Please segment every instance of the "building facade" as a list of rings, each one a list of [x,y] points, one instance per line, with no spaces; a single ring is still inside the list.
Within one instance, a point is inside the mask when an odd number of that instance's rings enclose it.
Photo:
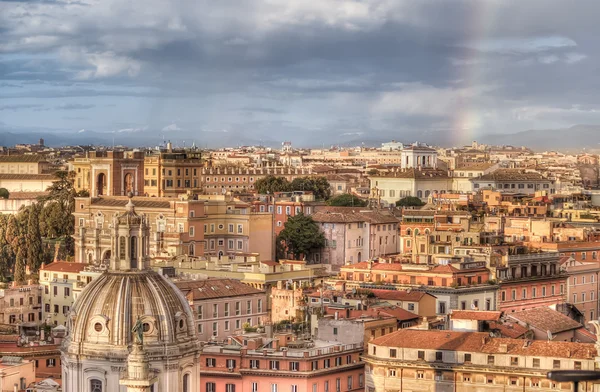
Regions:
[[[91,196],[123,196],[127,195],[131,192],[135,195],[144,195],[144,152],[138,151],[91,151],[86,153],[86,157],[76,157],[71,163],[75,175],[74,186],[77,191],[87,190]]]

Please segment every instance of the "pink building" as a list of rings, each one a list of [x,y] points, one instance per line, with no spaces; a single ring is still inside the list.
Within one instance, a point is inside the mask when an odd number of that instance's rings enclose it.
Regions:
[[[226,344],[205,346],[201,355],[200,362],[201,369],[200,373],[201,381],[200,392],[261,392],[364,391],[364,365],[359,358],[364,349],[362,344],[345,344],[316,341],[310,343],[292,340],[292,335],[284,334],[271,339],[240,336],[229,339]]]
[[[600,269],[598,262],[584,262],[575,260],[573,257],[561,257],[561,268],[565,269],[568,275],[567,284],[567,302],[576,307],[582,314],[585,319],[581,321],[585,325],[591,321],[597,319],[599,314],[598,301],[598,295],[600,287],[598,281]]]

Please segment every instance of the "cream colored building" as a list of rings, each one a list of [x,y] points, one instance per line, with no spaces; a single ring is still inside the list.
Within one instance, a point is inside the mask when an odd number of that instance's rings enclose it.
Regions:
[[[52,174],[14,174],[0,173],[0,188],[6,188],[10,193],[15,192],[45,192],[49,186],[50,186],[58,179]]]
[[[572,390],[571,384],[550,381],[546,377],[548,372],[554,370],[593,370],[597,369],[596,350],[594,344],[550,341],[532,341],[520,339],[490,338],[489,333],[444,331],[436,330],[408,330],[404,329],[375,339],[368,344],[368,352],[362,357],[366,364],[366,392],[408,391],[439,392],[467,392],[490,391],[506,392],[551,391]],[[590,382],[587,390],[596,390],[597,386]]]
[[[0,156],[0,174],[42,174],[49,169],[50,165],[48,161],[41,155],[37,154],[30,155],[14,155]]]
[[[409,196],[417,197],[426,200],[430,195],[440,193],[449,193],[453,188],[453,178],[448,175],[448,172],[434,169],[404,169],[370,176],[370,187],[376,192],[374,196],[378,198],[384,205],[392,205],[401,198]]]
[[[66,325],[67,319],[72,306],[78,295],[86,285],[99,276],[102,271],[90,269],[88,264],[59,261],[47,265],[43,265],[39,273],[39,280],[40,284],[43,288],[43,314],[42,318],[47,324],[56,325]]]

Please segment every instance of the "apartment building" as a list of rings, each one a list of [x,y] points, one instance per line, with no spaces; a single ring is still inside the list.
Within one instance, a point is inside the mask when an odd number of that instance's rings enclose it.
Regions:
[[[279,235],[281,231],[285,228],[285,224],[290,217],[293,217],[301,213],[305,215],[310,215],[318,208],[326,204],[323,202],[315,202],[313,192],[295,191],[293,192],[278,192],[273,195],[260,195],[258,199],[251,202],[253,212],[259,212],[263,213],[267,212],[273,214],[274,226],[275,235]]]
[[[0,155],[0,174],[46,174],[50,168],[50,164],[43,155],[35,154],[27,155]]]
[[[265,291],[257,289],[233,279],[207,279],[205,280],[177,281],[173,282],[187,299],[193,311],[197,327],[197,335],[199,340],[205,342],[224,339],[230,336],[243,333],[245,327],[256,327],[264,324],[270,320],[267,305],[267,295]]]
[[[567,276],[567,286],[566,301],[576,307],[578,311],[584,316],[583,324],[585,325],[593,320],[597,320],[599,313],[599,302],[600,286],[599,282],[600,264],[596,261],[584,262],[575,260],[571,257],[561,257],[560,261],[561,265],[561,269],[565,269]]]
[[[132,198],[116,196],[76,198],[74,215],[75,219],[75,261],[79,263],[96,263],[105,262],[110,259],[114,241],[113,234],[114,220],[117,215],[125,211],[126,206],[130,200],[134,205],[137,212],[141,215],[146,215],[150,230],[149,253],[152,258],[166,258],[184,254],[200,256],[204,254],[205,245],[203,225],[205,214],[204,201],[167,198],[156,198],[136,197]]]
[[[338,207],[336,208],[325,208],[312,215],[313,220],[318,224],[326,239],[326,246],[313,255],[313,261],[331,265],[331,270],[337,270],[348,262],[352,263],[398,253],[399,249],[398,234],[399,221],[395,216],[379,211],[349,207]]]
[[[451,309],[469,309],[496,310],[496,294],[498,289],[497,285],[489,283],[490,272],[486,267],[484,262],[466,262],[444,265],[429,265],[405,263],[379,263],[370,261],[341,267],[338,279],[345,283],[346,289],[358,288],[373,289],[381,288],[381,284],[391,288],[424,291],[436,297],[436,314],[441,315],[448,314]]]
[[[251,205],[229,196],[217,195],[199,195],[196,199],[204,205],[204,216],[199,221],[207,255],[214,255],[221,257],[238,253],[257,253],[262,260],[270,260],[274,259],[273,215],[268,212],[256,212],[252,211]]]
[[[226,167],[211,167],[202,169],[201,176],[201,182],[203,185],[204,194],[211,195],[222,195],[227,193],[242,192],[254,192],[254,185],[257,180],[270,175],[279,177],[283,177],[290,181],[297,177],[311,176],[312,172],[309,168],[275,167],[273,168],[243,168],[230,166]]]
[[[16,326],[22,324],[32,326],[38,325],[43,322],[42,305],[42,299],[43,289],[41,285],[37,284],[17,285],[13,283],[13,285],[4,289],[0,289],[0,323]]]
[[[140,151],[88,151],[84,157],[77,157],[70,163],[75,174],[74,186],[76,191],[87,190],[91,196],[124,196],[132,192],[135,196],[144,195],[144,153]]]
[[[192,150],[186,151],[174,151],[170,148],[165,151],[149,154],[144,157],[144,195],[154,197],[176,197],[187,192],[198,193],[202,192],[202,178],[201,174],[204,164],[201,152]]]
[[[559,253],[553,252],[543,252],[541,253],[507,254],[502,259],[501,265],[496,267],[496,275],[500,287],[498,293],[499,297],[498,302],[499,310],[506,312],[513,312],[543,306],[551,306],[566,302],[567,287],[567,276],[561,269]]]
[[[555,181],[551,179],[546,178],[537,172],[518,169],[499,169],[491,173],[480,176],[471,180],[473,184],[473,190],[477,191],[484,188],[491,188],[496,189],[502,192],[517,192],[532,195],[539,191],[545,191],[549,195],[555,193]]]
[[[549,371],[561,369],[592,370],[597,369],[596,350],[594,344],[550,341],[532,341],[520,339],[498,338],[491,338],[488,333],[439,331],[435,330],[408,330],[404,329],[384,336],[369,342],[367,354],[362,357],[365,362],[366,392],[409,391],[469,392],[480,390],[486,390],[514,392],[549,390],[558,391],[572,389],[571,384],[552,381],[546,378]],[[591,381],[587,388],[596,388]]]
[[[200,359],[200,392],[265,392],[345,391],[356,392],[365,390],[364,365],[360,359],[364,344],[341,344],[332,342],[318,341],[309,342],[292,340],[289,335],[276,335],[272,340],[261,337],[243,336],[233,337],[223,344],[204,346]]]
[[[76,298],[75,291],[80,290],[94,278],[100,275],[101,272],[83,277],[82,273],[88,265],[83,263],[78,263],[59,261],[46,265],[42,265],[39,274],[39,281],[42,288],[43,286],[43,311],[42,316],[45,323],[52,325],[66,325],[67,321],[67,316]]]

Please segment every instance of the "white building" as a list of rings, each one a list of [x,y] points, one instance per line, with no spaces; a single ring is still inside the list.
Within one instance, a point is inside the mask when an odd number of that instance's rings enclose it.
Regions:
[[[433,169],[437,168],[437,150],[421,145],[411,145],[413,146],[405,147],[401,152],[401,167],[404,169],[414,168],[421,169]]]
[[[381,148],[382,151],[398,151],[403,149],[403,144],[394,140],[390,142],[382,143]]]

